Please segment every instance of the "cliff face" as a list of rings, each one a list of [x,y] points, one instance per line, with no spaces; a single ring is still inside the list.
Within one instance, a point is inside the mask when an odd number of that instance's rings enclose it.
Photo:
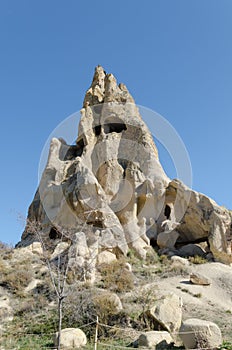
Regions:
[[[165,173],[159,161],[157,149],[151,134],[143,121],[132,97],[123,83],[118,85],[113,74],[106,74],[102,67],[98,66],[95,71],[93,81],[85,97],[75,145],[67,145],[63,139],[52,139],[47,164],[34,199],[29,209],[28,219],[39,223],[47,237],[52,240],[56,239],[60,231],[65,230],[78,238],[78,232],[82,231],[80,244],[89,250],[94,241],[97,254],[103,250],[109,250],[117,254],[126,254],[129,248],[134,250],[140,257],[145,258],[149,245],[157,246],[168,254],[183,255],[183,247],[189,243],[202,243],[200,248],[205,255],[211,254],[224,261],[230,259],[231,249],[231,219],[229,211],[220,207],[208,197],[193,191],[177,180],[171,181]],[[36,236],[27,224],[19,246],[27,245],[36,240]],[[89,240],[87,232],[91,232],[93,239]],[[193,256],[195,247],[189,247]]]

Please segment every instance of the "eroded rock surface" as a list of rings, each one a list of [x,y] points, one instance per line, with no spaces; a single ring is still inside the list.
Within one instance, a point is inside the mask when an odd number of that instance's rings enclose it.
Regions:
[[[74,260],[80,270],[91,258],[93,262],[92,277],[97,255],[106,249],[117,256],[126,255],[129,249],[134,250],[136,254],[145,259],[149,244],[173,250],[172,254],[185,256],[185,245],[205,242],[208,248],[207,253],[213,254],[214,258],[227,263],[231,262],[231,215],[229,211],[219,206],[207,196],[193,191],[178,180],[170,180],[164,171],[159,161],[157,149],[152,136],[144,122],[134,101],[124,84],[118,84],[113,74],[106,74],[102,67],[98,66],[95,71],[93,81],[85,96],[75,145],[69,145],[62,139],[52,138],[48,160],[37,191],[28,213],[28,221],[39,223],[45,236],[55,245],[64,230]],[[18,246],[26,246],[37,240],[35,232],[27,225]]]

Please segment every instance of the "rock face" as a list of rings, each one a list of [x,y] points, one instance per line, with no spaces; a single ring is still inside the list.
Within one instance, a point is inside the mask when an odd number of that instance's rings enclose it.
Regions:
[[[180,337],[182,340],[186,349],[217,349],[222,343],[222,339],[221,332],[218,326],[213,322],[196,319],[189,319],[184,321],[181,327],[180,332]]]
[[[49,157],[38,188],[28,213],[29,222],[39,223],[45,236],[56,245],[58,239],[66,232],[65,237],[72,242],[70,246],[73,258],[82,266],[91,256],[94,270],[97,255],[106,249],[117,256],[127,254],[129,248],[134,250],[140,257],[145,258],[147,248],[150,244],[157,245],[163,248],[174,249],[177,255],[180,247],[186,244],[206,241],[210,250],[217,259],[229,262],[231,251],[231,217],[228,211],[220,207],[209,198],[190,189],[178,180],[171,181],[165,173],[159,161],[157,149],[151,134],[143,121],[131,95],[124,84],[117,84],[115,77],[111,74],[106,74],[102,67],[98,66],[95,71],[93,81],[85,96],[75,145],[67,145],[63,139],[52,138],[50,146]],[[28,245],[37,240],[35,232],[27,225],[18,246]]]

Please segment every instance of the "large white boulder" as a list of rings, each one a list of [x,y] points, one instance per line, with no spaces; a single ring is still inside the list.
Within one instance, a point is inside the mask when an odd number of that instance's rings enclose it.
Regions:
[[[66,349],[73,349],[80,348],[85,345],[87,344],[87,339],[85,334],[81,329],[75,328],[66,328],[61,331],[61,348],[65,350]],[[54,342],[55,346],[57,346],[58,338],[58,333],[56,333],[55,336]]]
[[[169,293],[171,294],[164,295],[159,299],[156,301],[154,306],[148,310],[148,315],[161,325],[163,328],[170,332],[177,332],[179,329],[181,325],[182,315],[182,301],[180,297],[173,293]]]
[[[215,323],[208,321],[197,319],[189,319],[184,321],[180,329],[179,334],[182,341],[186,349],[200,349],[204,348],[211,349],[215,349],[219,347],[222,343],[222,337],[221,332],[219,328]]]

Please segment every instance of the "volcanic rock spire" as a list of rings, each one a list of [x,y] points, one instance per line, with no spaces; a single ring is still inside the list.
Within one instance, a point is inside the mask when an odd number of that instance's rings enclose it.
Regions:
[[[76,263],[88,259],[93,252],[97,256],[102,250],[109,250],[117,255],[127,254],[129,248],[134,250],[140,257],[145,258],[150,245],[161,248],[171,254],[182,254],[182,246],[188,243],[205,242],[211,254],[223,261],[230,259],[231,249],[231,217],[229,211],[222,208],[209,198],[188,188],[178,180],[171,181],[165,173],[159,161],[157,149],[152,136],[141,116],[140,111],[124,84],[118,84],[114,76],[106,73],[102,67],[98,66],[95,71],[92,83],[85,96],[75,145],[68,145],[63,139],[52,138],[48,159],[37,191],[28,213],[28,219],[38,223],[48,240],[56,246],[56,240],[65,230],[72,242],[70,249],[75,251]],[[19,245],[26,245],[38,239],[27,224]]]

